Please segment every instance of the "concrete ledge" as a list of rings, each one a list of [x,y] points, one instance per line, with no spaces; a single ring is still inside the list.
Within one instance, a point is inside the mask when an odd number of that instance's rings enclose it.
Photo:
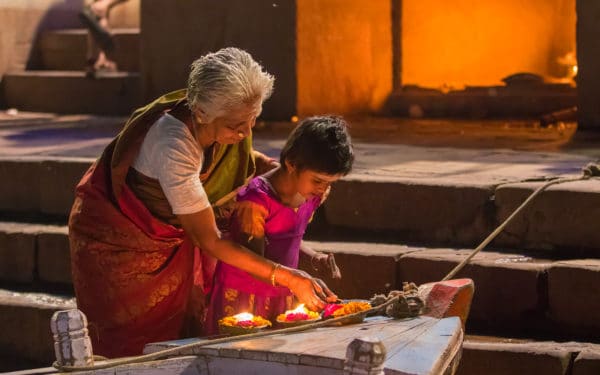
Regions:
[[[2,333],[0,337],[0,350],[4,354],[23,359],[51,364],[54,359],[53,339],[50,329],[50,319],[55,311],[75,308],[75,299],[36,293],[21,293],[5,290],[0,290],[0,329]]]
[[[475,284],[475,292],[469,317],[469,321],[473,321],[498,328],[510,326],[511,329],[539,324],[538,319],[543,316],[544,302],[544,288],[540,288],[544,279],[544,274],[552,263],[541,260],[533,260],[518,254],[512,254],[484,251],[479,254],[460,272],[455,277],[460,278],[471,278]],[[455,266],[469,254],[469,250],[439,249],[431,249],[412,253],[402,256],[398,263],[398,278],[404,281],[410,281],[420,284],[440,280]]]
[[[35,236],[27,233],[24,233],[4,223],[0,223],[0,279],[4,281],[27,282],[33,282],[35,277],[35,265],[36,261]]]
[[[38,246],[38,255],[37,262],[39,281],[44,282],[70,284],[72,283],[68,231],[68,227],[56,227],[54,232],[50,232],[40,233],[37,238]]]
[[[489,342],[474,340],[467,338],[464,343],[462,357],[458,368],[457,375],[478,375],[482,374],[493,375],[532,374],[557,375],[566,375],[571,358],[571,351],[562,347],[561,343],[513,342]]]
[[[548,270],[548,289],[550,317],[557,323],[564,326],[568,332],[578,331],[578,333],[588,335],[596,338],[600,337],[600,259],[585,259],[583,260],[573,260],[557,262]]]
[[[600,180],[588,180],[557,185],[549,187],[547,191],[542,192],[505,230],[495,241],[496,245],[505,247],[545,249],[551,250],[560,248],[581,249],[587,249],[596,256],[600,257],[600,233],[595,225],[589,224],[596,222],[600,214]],[[521,183],[500,186],[496,190],[497,223],[504,220],[536,189],[543,183]]]
[[[0,211],[27,214],[43,214],[63,216],[68,216],[74,197],[74,188],[94,159],[80,158],[62,158],[20,157],[18,158],[0,158],[0,180],[4,182],[0,186]]]
[[[330,275],[315,270],[308,258],[301,256],[299,268],[324,280],[328,286],[342,299],[355,298],[370,298],[376,293],[386,293],[393,289],[397,289],[399,282],[397,274],[397,263],[401,256],[422,249],[400,245],[395,245],[364,243],[319,242],[308,241],[304,242],[316,251],[334,253],[336,262],[342,273],[342,279],[332,279]]]
[[[575,359],[573,367],[572,375],[595,375],[600,374],[600,346],[595,346],[597,347],[585,349],[580,352]]]
[[[7,282],[30,283],[38,281],[70,284],[71,280],[69,247],[67,234],[68,228],[63,226],[0,222],[0,279]]]
[[[84,72],[62,71],[28,71],[24,72],[7,73],[3,77],[4,95],[6,99],[6,105],[21,111],[29,111],[76,114],[81,113],[111,115],[127,115],[140,104],[140,79],[139,74],[118,72],[110,73],[103,73],[95,79],[86,78]]]
[[[334,190],[323,206],[327,224],[353,229],[397,232],[404,241],[423,241],[427,243],[443,243],[449,245],[463,245],[468,246],[483,239],[492,229],[488,209],[493,190],[493,185],[487,186],[476,185],[462,186],[449,183],[445,185],[421,183],[414,180],[400,181],[351,176],[337,183]]]

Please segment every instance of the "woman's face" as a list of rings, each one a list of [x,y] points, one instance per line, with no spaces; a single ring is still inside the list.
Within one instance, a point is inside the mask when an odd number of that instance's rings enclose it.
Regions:
[[[261,109],[260,105],[253,104],[251,105],[243,105],[221,116],[214,119],[210,125],[213,126],[215,141],[221,144],[235,144],[252,134],[252,129],[255,125],[257,116],[260,114]]]

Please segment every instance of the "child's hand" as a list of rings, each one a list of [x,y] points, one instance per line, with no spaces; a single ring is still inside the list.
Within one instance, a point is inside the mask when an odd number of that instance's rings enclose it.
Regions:
[[[321,311],[326,305],[326,301],[338,299],[337,297],[326,285],[322,280],[312,277],[307,273],[301,270],[286,268],[289,273],[287,280],[284,284],[288,287],[301,303],[304,303],[307,308],[312,311]]]
[[[318,252],[311,258],[311,264],[314,270],[317,271],[323,270],[333,279],[341,279],[341,272],[335,261],[334,255],[332,253],[328,253],[330,254]]]

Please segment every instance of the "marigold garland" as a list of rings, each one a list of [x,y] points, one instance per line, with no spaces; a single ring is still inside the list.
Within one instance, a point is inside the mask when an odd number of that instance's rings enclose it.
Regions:
[[[371,304],[367,302],[357,301],[352,301],[347,303],[342,304],[341,308],[337,309],[332,313],[333,317],[339,317],[359,312],[364,311],[371,309]]]

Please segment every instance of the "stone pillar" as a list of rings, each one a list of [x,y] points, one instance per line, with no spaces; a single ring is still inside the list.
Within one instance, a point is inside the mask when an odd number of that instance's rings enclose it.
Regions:
[[[578,96],[578,119],[580,128],[600,131],[600,13],[600,1],[594,0],[576,0],[577,25],[576,36],[578,68],[577,84]]]
[[[87,324],[87,319],[83,312],[77,309],[65,310],[55,312],[51,320],[51,329],[54,336],[54,345],[57,363],[63,366],[90,366],[94,364],[91,341],[88,335]]]
[[[274,95],[265,103],[262,118],[288,121],[293,114],[303,116],[321,113],[335,113],[339,114],[377,112],[392,90],[392,60],[391,5],[388,0],[228,0],[141,0],[141,69],[143,96],[148,101],[168,91],[185,87],[191,61],[204,54],[229,46],[245,49],[276,78]]]
[[[386,350],[384,345],[378,338],[366,337],[362,337],[353,340],[348,346],[346,352],[346,359],[344,367],[344,375],[384,375],[384,365],[386,354]]]

